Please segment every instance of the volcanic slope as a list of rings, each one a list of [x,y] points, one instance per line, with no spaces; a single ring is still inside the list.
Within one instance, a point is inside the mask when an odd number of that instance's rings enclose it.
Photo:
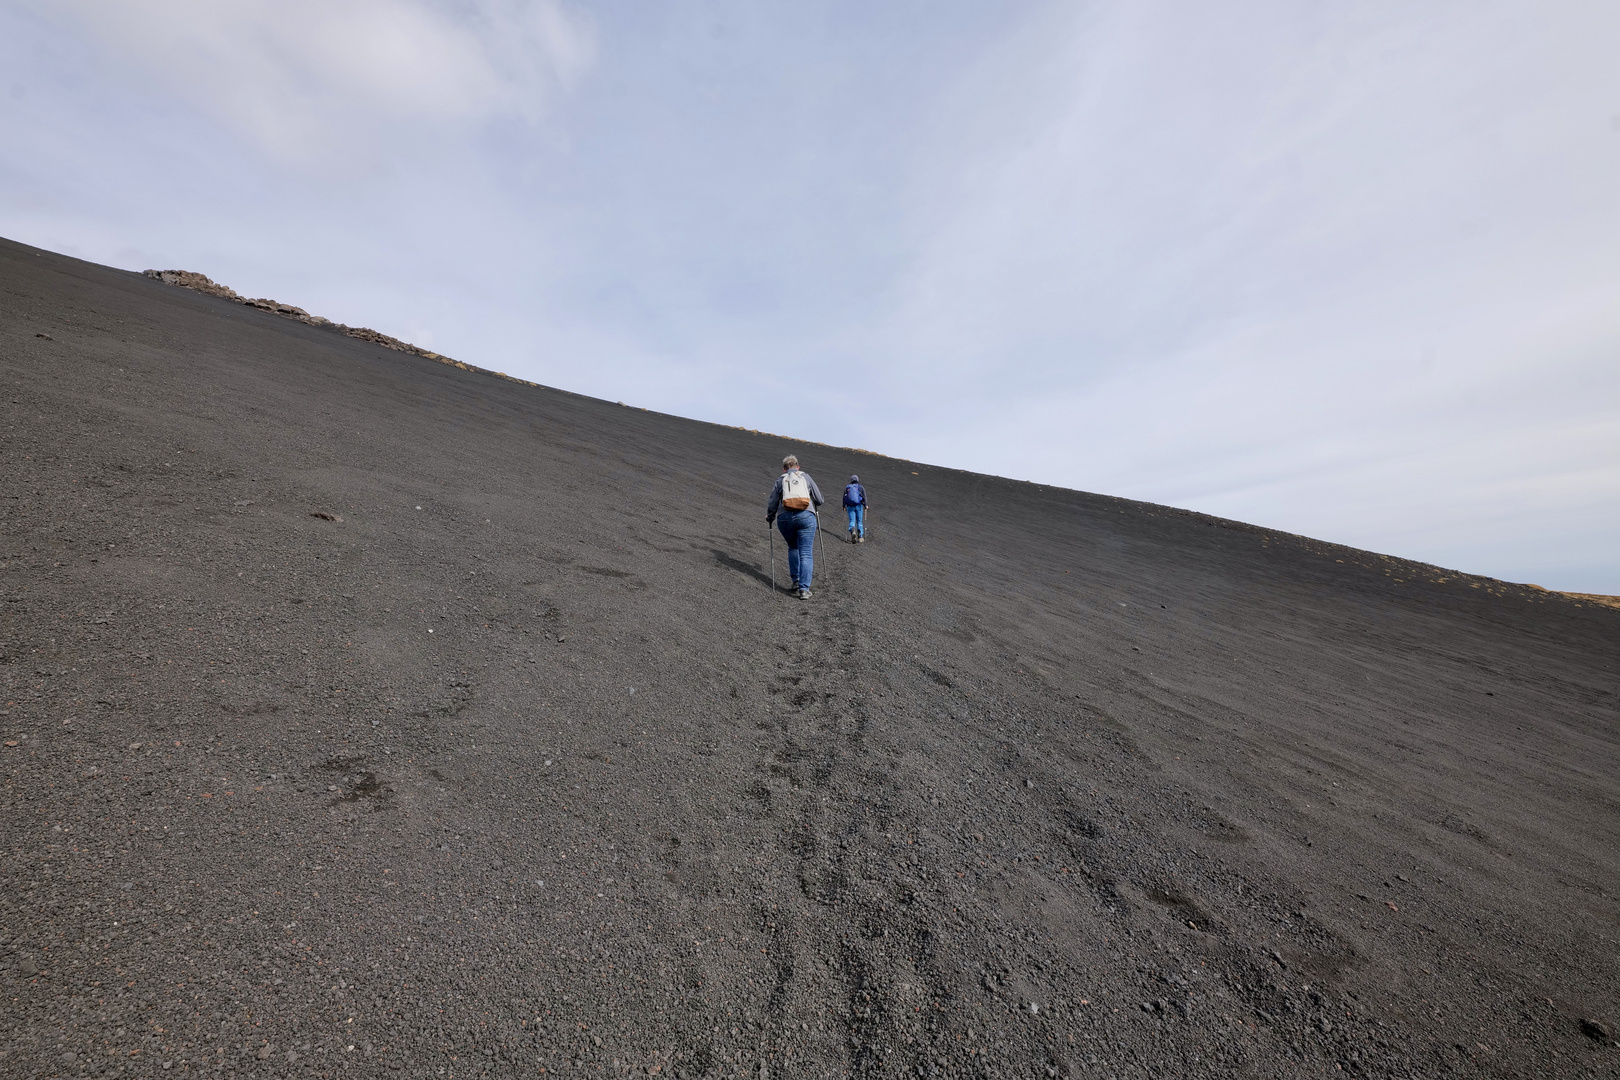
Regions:
[[[1620,612],[1560,596],[1142,503],[985,477],[698,423],[469,372],[131,274],[0,244],[0,582],[3,886],[0,896],[0,1075],[81,1076],[1272,1077],[1613,1076],[1617,989],[1616,718]],[[850,547],[832,511],[812,601],[772,594],[763,501],[788,450],[832,493],[858,470],[874,501],[871,543]]]

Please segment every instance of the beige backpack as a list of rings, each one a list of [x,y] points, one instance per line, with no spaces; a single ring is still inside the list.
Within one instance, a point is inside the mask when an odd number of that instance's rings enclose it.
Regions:
[[[809,484],[806,474],[802,470],[794,469],[782,474],[782,505],[786,510],[801,511],[809,508],[811,504]]]

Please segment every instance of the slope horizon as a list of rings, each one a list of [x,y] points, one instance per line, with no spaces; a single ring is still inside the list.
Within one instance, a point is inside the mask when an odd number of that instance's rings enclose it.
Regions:
[[[557,0],[177,3],[22,0],[0,7],[0,235],[128,270],[177,265],[536,382],[723,424],[756,426],[982,473],[1094,489],[1554,589],[1620,594],[1620,312],[1612,302],[1620,275],[1620,72],[1603,45],[1620,35],[1620,6],[1589,3],[1308,6],[1253,0],[1206,11],[1159,0],[893,6],[614,8]]]
[[[528,385],[595,397],[573,388],[540,383],[454,357],[447,356],[369,328],[353,327],[321,315],[312,315],[291,301],[241,296],[225,282],[217,282],[200,270],[172,268],[148,268],[138,272],[178,287],[195,289],[317,326],[323,326],[391,348]],[[1454,576],[1461,575],[1508,584],[1517,584],[1620,607],[1620,588],[1614,594],[1584,588],[1550,587],[1537,582],[1513,581],[1476,570],[1445,566],[1396,552],[1384,552],[1293,531],[1260,521],[1251,521],[1165,503],[1112,494],[1115,498],[1189,513],[1339,547],[1378,558],[1395,559]],[[1089,494],[1109,494],[1056,484],[1039,478],[1007,475],[901,456],[892,453],[829,443],[802,436],[658,409],[642,405],[632,407],[675,418],[754,432],[810,445],[822,446],[904,462],[910,462],[986,477]],[[109,269],[136,272],[125,268],[105,266]],[[54,252],[65,259],[75,257]],[[201,283],[183,279],[200,278]]]

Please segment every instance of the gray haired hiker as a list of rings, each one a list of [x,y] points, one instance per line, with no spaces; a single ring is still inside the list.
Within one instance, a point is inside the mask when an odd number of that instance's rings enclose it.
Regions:
[[[787,544],[789,569],[794,588],[801,600],[811,598],[815,536],[820,528],[816,510],[824,500],[814,480],[800,469],[796,456],[788,455],[782,462],[783,472],[774,485],[767,508],[767,524],[775,522]]]

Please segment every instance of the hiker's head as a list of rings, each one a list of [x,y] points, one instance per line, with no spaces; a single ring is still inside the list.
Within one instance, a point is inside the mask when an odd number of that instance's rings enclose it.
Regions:
[[[783,459],[782,464],[783,471],[788,471],[799,467],[799,462],[796,456],[790,454]]]
[[[858,475],[852,474],[849,481],[852,484],[860,482],[859,481]]]

